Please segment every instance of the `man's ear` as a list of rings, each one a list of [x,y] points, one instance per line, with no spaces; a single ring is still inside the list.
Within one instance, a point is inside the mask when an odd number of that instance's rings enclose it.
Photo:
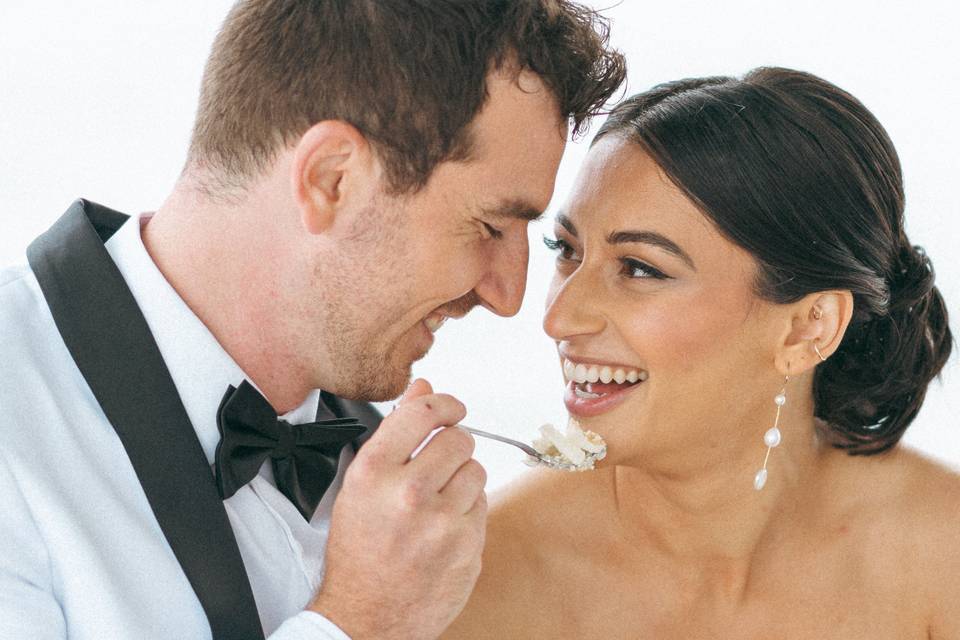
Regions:
[[[330,120],[317,123],[304,133],[294,149],[291,171],[292,189],[295,201],[300,211],[302,224],[312,234],[322,234],[333,226],[338,216],[349,210],[350,205],[367,200],[373,193],[373,186],[379,182],[378,168],[370,146],[365,137],[353,126],[343,121]]]
[[[835,352],[843,338],[853,314],[853,296],[849,290],[819,292],[810,294],[799,301],[790,305],[789,320],[777,349],[775,364],[780,373],[793,376],[809,370],[821,363],[821,358],[826,359]]]

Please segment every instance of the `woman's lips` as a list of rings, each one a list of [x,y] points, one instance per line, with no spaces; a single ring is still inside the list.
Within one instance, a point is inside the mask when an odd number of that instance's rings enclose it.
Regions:
[[[632,384],[614,384],[592,383],[579,384],[571,380],[567,385],[564,395],[564,402],[569,413],[581,417],[594,417],[607,412],[618,406],[627,399],[630,393],[642,386],[645,382],[639,382]],[[587,396],[595,395],[599,397],[584,397],[584,390]]]

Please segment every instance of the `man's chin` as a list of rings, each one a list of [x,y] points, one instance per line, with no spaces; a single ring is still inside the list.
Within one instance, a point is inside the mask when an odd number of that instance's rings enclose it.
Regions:
[[[376,374],[370,373],[343,385],[335,394],[346,399],[368,402],[382,402],[396,399],[405,391],[411,379],[412,373],[412,363],[404,368],[381,368]]]
[[[326,389],[336,395],[346,399],[369,402],[381,402],[393,400],[402,395],[411,381],[413,364],[426,356],[432,345],[419,345],[411,349],[411,345],[401,343],[381,354],[364,353],[356,362],[356,369],[338,380],[337,390]]]

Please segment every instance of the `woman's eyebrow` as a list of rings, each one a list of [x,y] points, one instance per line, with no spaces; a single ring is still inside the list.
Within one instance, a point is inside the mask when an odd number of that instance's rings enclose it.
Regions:
[[[578,233],[576,227],[570,219],[566,214],[561,212],[557,214],[555,221],[574,237],[578,237]]]
[[[617,231],[610,234],[607,239],[608,243],[613,244],[618,244],[639,243],[648,244],[664,250],[678,257],[682,260],[692,269],[696,272],[696,268],[692,260],[687,253],[682,250],[680,246],[670,239],[660,233],[649,231],[628,230],[626,231]]]
[[[680,258],[692,269],[696,271],[695,264],[688,254],[682,250],[679,245],[662,234],[651,231],[637,231],[631,230],[614,232],[609,235],[607,239],[608,243],[613,244],[642,243],[658,247]],[[555,221],[574,237],[578,237],[578,231],[569,217],[561,211],[556,217]]]

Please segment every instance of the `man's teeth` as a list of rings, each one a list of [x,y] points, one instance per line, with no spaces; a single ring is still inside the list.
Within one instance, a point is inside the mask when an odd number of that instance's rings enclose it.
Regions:
[[[435,314],[435,313],[428,316],[424,321],[425,325],[431,333],[435,333],[442,326],[446,319],[446,316],[439,314]]]
[[[563,371],[566,379],[580,384],[600,382],[605,383],[615,382],[620,385],[625,382],[634,383],[648,379],[648,373],[641,369],[635,369],[613,368],[608,366],[576,364],[564,358]]]

